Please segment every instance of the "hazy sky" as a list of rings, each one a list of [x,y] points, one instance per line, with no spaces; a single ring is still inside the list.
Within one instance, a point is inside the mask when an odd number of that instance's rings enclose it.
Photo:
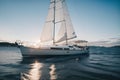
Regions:
[[[91,41],[95,41],[104,40],[111,38],[120,37],[120,0],[66,0],[73,25],[77,34],[78,38],[79,39]],[[34,42],[39,41],[41,32],[42,29],[47,15],[49,4],[49,0],[0,0],[0,40],[10,40],[8,41],[15,40],[30,41]]]

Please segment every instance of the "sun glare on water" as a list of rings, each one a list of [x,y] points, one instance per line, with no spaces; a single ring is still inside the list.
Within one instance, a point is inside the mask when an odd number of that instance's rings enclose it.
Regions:
[[[35,61],[32,65],[31,63],[31,68],[28,73],[21,73],[21,80],[40,80],[42,71],[41,70],[42,66],[43,68],[43,64],[38,62],[39,61]]]

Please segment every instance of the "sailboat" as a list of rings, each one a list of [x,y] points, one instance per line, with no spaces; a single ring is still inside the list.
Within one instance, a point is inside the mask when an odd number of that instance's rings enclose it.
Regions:
[[[24,57],[27,56],[61,56],[68,55],[66,56],[73,55],[77,55],[81,54],[83,55],[87,55],[89,54],[89,50],[87,46],[85,46],[71,45],[70,46],[68,41],[77,37],[72,24],[71,21],[68,11],[65,0],[50,0],[50,4],[47,18],[45,22],[45,24],[42,31],[40,41],[41,39],[41,43],[43,43],[51,41],[52,43],[52,45],[45,47],[34,48],[30,47],[26,47],[22,45],[20,47],[21,52]],[[57,45],[60,43],[63,42],[66,44],[62,45]]]

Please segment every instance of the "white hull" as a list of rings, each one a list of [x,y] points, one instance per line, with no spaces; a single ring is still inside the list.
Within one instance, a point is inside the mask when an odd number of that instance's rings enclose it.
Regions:
[[[32,56],[65,56],[69,55],[67,56],[74,55],[88,55],[89,54],[89,50],[82,50],[78,49],[74,50],[76,49],[70,50],[56,50],[52,49],[54,50],[50,49],[45,49],[35,48],[25,47],[21,46],[20,49],[23,56],[23,57]]]

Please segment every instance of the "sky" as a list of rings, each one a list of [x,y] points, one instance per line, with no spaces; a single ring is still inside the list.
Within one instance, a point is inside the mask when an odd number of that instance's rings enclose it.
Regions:
[[[66,0],[68,8],[69,13],[76,33],[78,37],[77,39],[86,40],[92,42],[116,41],[115,40],[119,43],[120,41],[120,0]],[[0,0],[0,40],[9,41],[21,40],[22,41],[36,42],[40,40],[40,36],[42,29],[44,25],[45,20],[47,16],[49,4],[50,0]]]

